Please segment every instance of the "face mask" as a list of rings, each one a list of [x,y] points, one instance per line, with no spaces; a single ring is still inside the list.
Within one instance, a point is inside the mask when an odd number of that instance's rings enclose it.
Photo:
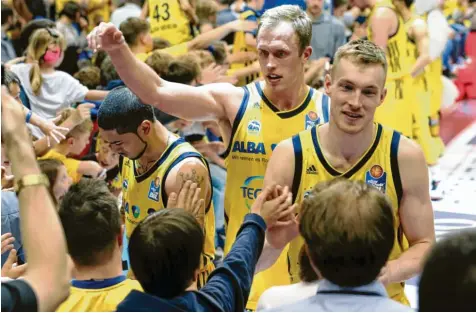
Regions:
[[[60,59],[61,55],[61,50],[59,49],[57,49],[53,51],[48,49],[45,53],[43,57],[43,61],[44,59],[45,63],[52,64],[56,64],[59,59]]]

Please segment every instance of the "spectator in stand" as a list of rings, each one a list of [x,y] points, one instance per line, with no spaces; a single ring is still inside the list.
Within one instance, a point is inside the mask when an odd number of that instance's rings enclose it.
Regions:
[[[117,9],[112,12],[110,21],[118,28],[120,27],[121,23],[131,17],[140,17],[142,9],[140,6],[140,0],[121,0]]]
[[[1,62],[7,62],[17,57],[16,53],[14,49],[13,44],[11,40],[8,36],[8,31],[14,27],[15,23],[15,19],[13,10],[2,3],[1,10]]]

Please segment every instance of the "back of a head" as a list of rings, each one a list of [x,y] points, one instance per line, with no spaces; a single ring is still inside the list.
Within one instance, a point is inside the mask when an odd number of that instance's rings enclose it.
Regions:
[[[3,80],[6,87],[9,89],[11,84],[16,84],[20,87],[21,83],[19,78],[15,73],[9,70],[5,70],[4,73],[4,77],[2,77]]]
[[[94,66],[88,66],[81,68],[74,76],[81,84],[85,86],[89,89],[96,89],[100,84],[100,74],[101,72],[99,68]]]
[[[152,52],[146,60],[145,63],[148,65],[161,77],[167,73],[169,68],[170,63],[174,60],[173,56],[165,52],[158,50]]]
[[[200,257],[204,243],[204,234],[196,219],[189,213],[181,209],[162,209],[146,218],[134,229],[129,242],[129,253],[131,268],[136,278],[140,283],[145,292],[163,298],[173,298],[183,292],[194,280],[194,275],[200,264]]]
[[[81,122],[81,123],[77,125],[68,132],[65,136],[66,137],[62,142],[72,137],[77,137],[83,134],[87,133],[91,133],[91,132],[93,128],[93,124],[91,120],[90,119],[86,119]],[[57,122],[59,125],[65,121],[73,114],[74,114],[75,109],[71,108],[67,108],[63,110],[59,113],[60,117]]]
[[[196,81],[199,77],[201,71],[200,66],[198,59],[195,55],[188,54],[179,57],[174,60],[169,64],[167,72],[162,75],[162,78],[168,81],[173,82],[189,85],[191,85],[193,81]]]
[[[74,1],[69,1],[67,2],[66,2],[62,10],[59,14],[59,16],[66,16],[70,19],[74,21],[76,20],[76,18],[77,14],[81,12],[81,8],[79,4]]]
[[[165,39],[157,37],[156,37],[154,38],[153,39],[153,50],[157,50],[164,49],[170,47],[171,47],[171,45],[169,41]]]
[[[436,244],[431,251],[428,256],[421,275],[419,286],[419,311],[431,311],[450,312],[476,311],[476,230],[470,229],[457,234],[451,235],[447,238],[443,239]]]
[[[121,234],[121,220],[117,200],[110,192],[105,182],[101,180],[83,179],[71,187],[65,195],[61,203],[59,211],[59,216],[63,226],[68,247],[68,251],[76,265],[85,266],[97,266],[104,262],[109,260],[114,249],[115,244],[118,238]]]
[[[100,76],[101,85],[105,87],[112,81],[121,79],[114,66],[110,57],[108,55],[102,62],[100,68],[101,71]]]
[[[208,49],[212,54],[213,57],[216,64],[223,65],[227,60],[227,53],[226,48],[227,50],[226,42],[222,41],[216,41],[211,44],[208,48]]]
[[[145,119],[152,122],[156,121],[152,107],[141,102],[139,98],[126,87],[117,87],[109,92],[105,99],[103,101],[98,112],[98,126],[105,130],[116,130],[118,134],[131,133],[137,133],[137,129]]]
[[[214,0],[199,0],[196,5],[196,13],[200,23],[205,23],[209,21],[209,18],[217,14],[219,7],[216,1]]]
[[[136,45],[138,37],[148,31],[149,31],[150,27],[148,22],[137,17],[130,17],[123,21],[120,25],[120,30],[123,34],[125,41],[130,46]]]
[[[14,16],[14,12],[13,12],[12,8],[9,7],[2,3],[1,6],[1,25],[3,25],[7,23],[9,18]]]
[[[390,202],[383,193],[361,181],[351,181],[343,179],[338,179],[316,185],[308,197],[304,199],[301,209],[300,233],[304,238],[308,248],[310,259],[324,278],[342,287],[355,287],[365,285],[374,281],[387,261],[394,244],[395,236],[393,211]]]
[[[258,34],[263,29],[270,29],[274,28],[281,23],[284,22],[291,24],[296,34],[298,40],[300,53],[301,54],[306,47],[310,45],[312,34],[312,22],[306,13],[298,5],[281,5],[265,11],[265,13],[261,16],[258,28]]]

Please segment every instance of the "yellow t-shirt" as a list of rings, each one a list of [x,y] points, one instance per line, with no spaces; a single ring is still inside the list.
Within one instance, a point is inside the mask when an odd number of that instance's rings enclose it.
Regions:
[[[78,173],[78,169],[81,161],[71,158],[69,158],[53,149],[50,149],[46,154],[39,158],[37,158],[41,160],[46,159],[55,159],[61,161],[64,165],[66,169],[68,174],[71,178],[73,182],[74,183],[75,183],[79,182],[82,176],[82,174]]]
[[[162,49],[159,50],[167,53],[174,57],[180,56],[185,54],[188,53],[188,42],[185,42],[180,44],[169,47]],[[138,53],[134,55],[140,60],[144,62],[146,61],[149,56],[154,52],[152,51],[153,52],[145,53]]]
[[[293,137],[294,154],[296,158],[294,182],[299,182],[291,188],[296,198],[296,203],[301,203],[317,183],[340,177],[356,181],[362,181],[378,189],[387,195],[392,204],[395,221],[395,240],[393,249],[388,260],[397,259],[408,247],[408,243],[405,238],[399,216],[399,205],[403,194],[398,165],[398,150],[401,134],[393,130],[375,122],[375,136],[372,144],[359,160],[345,172],[338,171],[328,162],[323,152],[318,133],[319,125],[309,130],[304,131]],[[293,283],[299,281],[299,252],[303,244],[303,238],[300,236],[290,243],[288,256],[290,271]],[[395,283],[387,286],[387,291],[390,297],[405,304],[409,303],[404,293],[404,283]]]
[[[77,281],[73,279],[69,297],[57,308],[56,312],[111,312],[116,311],[117,305],[121,303],[126,296],[133,290],[143,291],[141,286],[138,281],[129,279],[124,276],[119,276],[114,278],[94,281]]]
[[[89,28],[89,32],[90,31],[101,22],[109,22],[111,12],[110,11],[110,6],[108,2],[110,2],[107,0],[89,0],[88,5],[91,9],[91,7],[100,5],[103,1],[105,2],[105,5],[100,9],[95,10],[88,15]]]

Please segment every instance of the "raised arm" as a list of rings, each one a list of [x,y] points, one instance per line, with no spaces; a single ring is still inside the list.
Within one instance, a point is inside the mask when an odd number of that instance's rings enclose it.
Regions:
[[[402,282],[415,276],[421,272],[422,264],[427,253],[435,241],[434,219],[432,206],[429,193],[429,187],[428,170],[424,156],[419,146],[411,140],[407,139],[402,136],[399,147],[398,158],[398,162],[403,189],[403,194],[399,210],[399,214],[404,234],[409,243],[409,249],[402,254],[398,259],[388,262],[383,274],[380,279],[384,284]]]
[[[425,67],[431,63],[431,59],[429,53],[429,39],[427,26],[425,22],[421,19],[417,19],[414,23],[411,29],[412,33],[412,37],[414,38],[416,42],[419,55],[411,71],[412,77],[416,77],[423,72]]]
[[[168,82],[162,79],[146,64],[135,57],[125,42],[121,32],[112,24],[101,23],[88,37],[91,49],[101,48],[108,52],[119,75],[126,85],[145,103],[152,105],[169,114],[188,120],[227,120],[233,122],[245,91],[230,84],[212,84],[199,87],[194,87],[181,84]]]

